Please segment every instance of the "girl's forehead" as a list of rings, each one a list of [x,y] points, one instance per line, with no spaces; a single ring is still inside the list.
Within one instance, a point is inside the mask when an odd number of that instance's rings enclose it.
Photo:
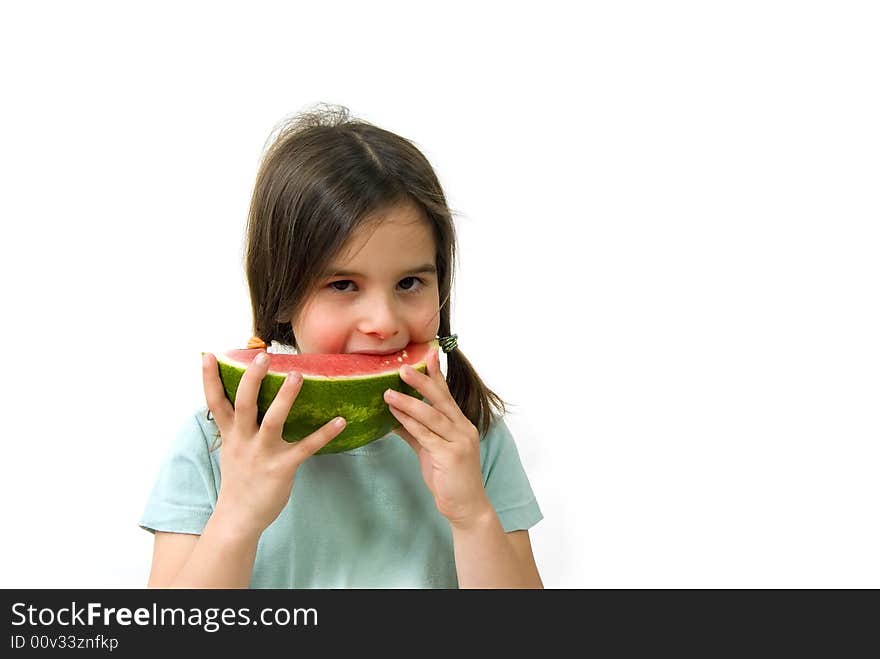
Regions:
[[[426,228],[430,226],[429,220],[421,207],[411,202],[396,204],[373,212],[363,217],[355,233],[370,234],[382,228],[386,230],[397,230],[424,226]]]
[[[433,263],[436,250],[434,235],[430,225],[424,217],[407,215],[390,214],[381,219],[359,227],[335,257],[331,259],[330,267],[338,269],[359,264],[369,263],[378,257],[395,262],[407,262],[415,260],[421,263],[427,259]]]

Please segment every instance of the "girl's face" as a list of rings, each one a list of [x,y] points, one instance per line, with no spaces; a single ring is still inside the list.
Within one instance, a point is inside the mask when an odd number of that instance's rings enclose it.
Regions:
[[[418,207],[407,203],[383,212],[380,224],[359,229],[336,257],[292,325],[300,353],[349,353],[364,352],[387,353],[398,351],[411,342],[427,342],[435,337],[439,328],[439,291],[435,259],[435,241],[427,220]]]

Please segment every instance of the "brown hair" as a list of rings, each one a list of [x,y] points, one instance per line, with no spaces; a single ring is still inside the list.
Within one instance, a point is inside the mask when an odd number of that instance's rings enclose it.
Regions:
[[[436,262],[440,299],[439,337],[450,335],[450,300],[457,242],[451,213],[435,172],[423,154],[410,140],[359,119],[351,118],[347,107],[321,104],[282,121],[273,132],[258,171],[249,210],[245,250],[245,266],[253,313],[253,333],[269,345],[273,341],[297,347],[290,319],[296,318],[331,260],[358,228],[368,223],[371,216],[399,203],[412,202],[420,207],[433,230],[436,246]],[[447,354],[447,384],[455,402],[483,437],[490,426],[493,406],[500,414],[506,413],[505,402],[484,384],[467,358],[457,347]]]

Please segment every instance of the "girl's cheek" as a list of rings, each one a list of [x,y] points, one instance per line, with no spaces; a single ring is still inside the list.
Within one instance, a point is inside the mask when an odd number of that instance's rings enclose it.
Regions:
[[[422,315],[419,326],[425,328],[424,335],[420,340],[428,341],[434,338],[439,330],[440,320],[440,316],[439,309],[435,307],[426,310]]]
[[[300,332],[298,336],[307,352],[316,353],[335,353],[342,352],[345,346],[346,336],[346,331],[344,314],[334,313],[332,305],[323,304],[319,301],[315,301],[306,307],[300,319]]]
[[[320,344],[322,348],[320,352],[329,353],[341,352],[345,344],[345,328],[341,327],[339,323],[330,318],[324,317],[313,326],[313,339]]]

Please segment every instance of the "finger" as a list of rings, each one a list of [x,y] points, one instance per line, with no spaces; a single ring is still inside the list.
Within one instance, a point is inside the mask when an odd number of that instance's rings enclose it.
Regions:
[[[439,355],[439,350],[435,349],[429,355],[427,361],[427,369],[428,375],[442,387],[448,388],[445,378],[441,370]]]
[[[444,414],[434,407],[421,400],[389,388],[385,393],[384,398],[392,412],[396,409],[406,414],[441,437],[448,436],[453,429],[452,421]]]
[[[403,381],[418,391],[423,397],[431,402],[431,407],[441,412],[450,420],[457,417],[458,407],[451,395],[445,380],[439,372],[439,366],[436,367],[437,374],[431,375],[431,361],[430,356],[427,361],[429,373],[426,375],[408,366],[401,366],[400,371],[400,376]]]
[[[262,381],[268,371],[269,356],[265,351],[261,350],[256,352],[255,356],[247,367],[241,379],[235,398],[234,411],[234,425],[249,434],[253,434],[258,430],[257,415],[258,410],[257,401],[258,395]]]
[[[430,452],[437,450],[450,443],[436,434],[423,424],[400,409],[393,406],[389,406],[390,411],[408,432],[418,443],[422,447]]]
[[[340,434],[345,428],[345,420],[341,417],[337,417],[326,424],[306,437],[292,444],[290,451],[290,460],[296,466],[300,464],[319,450]]]
[[[220,378],[217,361],[213,354],[206,352],[203,356],[202,372],[204,388],[207,406],[213,417],[216,424],[222,435],[233,424],[234,410],[226,395],[224,387]]]
[[[281,437],[284,425],[294,402],[302,388],[302,375],[292,370],[282,384],[265,414],[260,426],[260,434],[277,441]]]
[[[439,350],[434,350],[430,351],[426,359],[426,370],[429,379],[438,385],[439,390],[448,392],[448,384],[441,369],[439,354]]]

